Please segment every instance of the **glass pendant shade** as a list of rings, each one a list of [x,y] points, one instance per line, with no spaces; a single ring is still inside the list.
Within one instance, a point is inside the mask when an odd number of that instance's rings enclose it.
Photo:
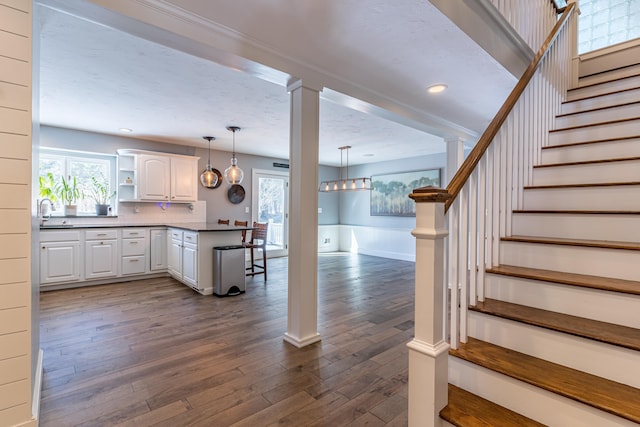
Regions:
[[[209,154],[206,169],[200,174],[200,181],[202,185],[206,188],[215,188],[218,183],[218,176],[213,170],[211,166],[210,157],[210,146],[211,140],[215,140],[215,138],[210,136],[204,136],[203,138],[209,142]]]
[[[233,150],[232,157],[230,162],[231,164],[224,172],[224,177],[228,184],[232,185],[236,184],[240,184],[243,180],[244,174],[243,170],[237,166],[237,160],[235,150],[235,133],[241,129],[236,126],[230,126],[226,128],[233,133]]]

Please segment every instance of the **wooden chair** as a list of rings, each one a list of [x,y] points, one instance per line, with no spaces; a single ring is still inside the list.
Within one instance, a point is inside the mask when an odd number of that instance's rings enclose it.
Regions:
[[[251,238],[249,242],[244,244],[244,247],[250,249],[251,257],[251,265],[245,269],[251,271],[246,273],[246,276],[254,276],[258,274],[264,274],[264,280],[267,281],[267,256],[266,252],[268,223],[263,223],[253,222],[253,228],[251,231]],[[255,263],[254,250],[258,249],[262,249],[263,264],[261,265]],[[257,267],[259,270],[255,271]]]
[[[218,224],[227,225],[231,224],[230,223],[230,220],[228,219],[218,219]]]
[[[247,227],[248,225],[248,221],[244,221],[236,220],[234,222],[234,226],[239,227],[237,226]],[[242,230],[242,245],[245,245],[246,241],[247,230]]]

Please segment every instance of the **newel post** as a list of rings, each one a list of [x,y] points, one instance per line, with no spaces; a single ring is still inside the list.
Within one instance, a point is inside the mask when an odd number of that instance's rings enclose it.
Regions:
[[[435,426],[441,425],[439,413],[448,403],[448,354],[449,346],[444,337],[444,315],[445,303],[444,280],[444,259],[445,253],[444,240],[448,233],[445,223],[445,202],[451,198],[446,190],[433,187],[424,187],[415,190],[410,196],[416,203],[416,227],[412,234],[416,239],[415,292],[414,339],[407,344],[409,351],[409,396],[408,419],[410,427]]]

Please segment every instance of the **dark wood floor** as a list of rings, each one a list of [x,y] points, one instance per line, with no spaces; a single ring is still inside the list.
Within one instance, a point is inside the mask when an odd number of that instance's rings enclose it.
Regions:
[[[405,426],[407,422],[407,343],[413,335],[413,263],[359,255],[330,254],[319,256],[319,330],[323,341],[300,350],[284,342],[287,310],[287,267],[285,258],[269,260],[269,282],[265,285],[261,276],[248,280],[246,294],[225,298],[200,296],[172,279],[166,278],[48,292],[41,294],[41,346],[44,351],[44,372],[40,425],[44,427],[61,426],[259,426]]]

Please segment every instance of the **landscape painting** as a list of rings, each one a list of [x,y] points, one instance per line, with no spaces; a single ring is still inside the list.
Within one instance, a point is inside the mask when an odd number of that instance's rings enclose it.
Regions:
[[[427,170],[380,175],[372,177],[372,183],[373,189],[371,192],[370,215],[374,216],[415,216],[415,202],[408,197],[414,189],[427,186],[440,186],[441,173],[441,169],[433,169]]]

